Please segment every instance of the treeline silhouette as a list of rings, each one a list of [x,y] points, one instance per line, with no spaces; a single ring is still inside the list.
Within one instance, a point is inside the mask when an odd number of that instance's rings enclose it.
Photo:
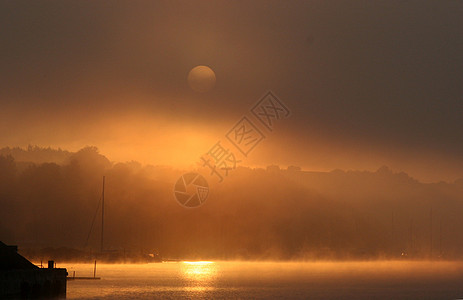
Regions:
[[[54,162],[60,164],[62,164],[69,160],[69,159],[73,153],[59,148],[58,149],[54,149],[50,147],[46,148],[36,146],[30,145],[25,149],[18,147],[5,147],[0,149],[0,155],[6,156],[10,155],[10,156],[14,157],[17,162],[30,163],[35,163]]]
[[[54,162],[24,164],[9,155],[0,155],[0,238],[4,243],[17,244],[22,248],[37,249],[53,247],[65,247],[88,251],[99,249],[100,220],[97,211],[101,194],[102,176],[106,176],[105,207],[105,249],[146,253],[159,252],[163,257],[178,258],[268,259],[322,259],[417,258],[463,258],[463,180],[452,183],[423,184],[403,173],[395,173],[384,166],[375,172],[346,171],[318,172],[305,172],[296,167],[281,170],[276,166],[261,169],[239,168],[230,173],[223,183],[212,185],[207,202],[201,208],[185,209],[176,202],[173,193],[173,184],[185,172],[168,167],[144,166],[136,162],[112,163],[94,147],[88,147],[71,154],[59,164]],[[87,239],[95,214],[97,218],[86,246]]]

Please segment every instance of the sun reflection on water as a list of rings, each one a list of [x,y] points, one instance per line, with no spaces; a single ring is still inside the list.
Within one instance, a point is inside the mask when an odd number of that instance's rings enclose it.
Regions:
[[[185,290],[192,292],[201,292],[213,289],[212,285],[217,275],[217,267],[215,263],[210,261],[184,261],[182,267],[182,275],[189,283]]]

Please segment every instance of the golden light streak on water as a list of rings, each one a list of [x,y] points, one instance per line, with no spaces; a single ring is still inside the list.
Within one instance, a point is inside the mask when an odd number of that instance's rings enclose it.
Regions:
[[[195,286],[193,287],[188,287],[196,290],[196,291],[205,289],[211,285],[217,276],[217,267],[215,263],[210,261],[198,261],[194,262],[184,261],[181,268],[183,277],[189,282]]]

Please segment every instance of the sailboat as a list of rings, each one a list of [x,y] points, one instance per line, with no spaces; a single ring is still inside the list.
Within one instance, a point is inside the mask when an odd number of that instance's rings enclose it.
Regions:
[[[104,202],[105,182],[105,176],[103,176],[103,179],[102,192],[100,200],[98,203],[97,208],[94,215],[90,229],[88,233],[86,241],[84,247],[85,249],[88,245],[88,242],[90,238],[93,228],[97,214],[100,208],[100,203],[101,205],[101,233],[100,238],[101,236],[100,245],[100,253],[103,253],[104,237]]]
[[[101,202],[101,223],[100,244],[100,248],[98,253],[94,253],[95,257],[105,261],[125,261],[123,262],[130,261],[157,262],[161,262],[163,261],[160,255],[156,253],[151,253],[144,255],[132,255],[124,250],[123,251],[117,250],[105,249],[104,246],[105,205],[105,176],[103,176],[102,187],[102,191],[101,198],[94,216],[90,230],[88,234],[87,239],[85,247],[89,244],[88,243],[94,224]]]

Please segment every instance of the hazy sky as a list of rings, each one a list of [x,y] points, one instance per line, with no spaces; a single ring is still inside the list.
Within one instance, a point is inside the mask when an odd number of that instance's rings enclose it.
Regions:
[[[193,163],[231,128],[267,90],[273,90],[292,111],[292,117],[277,124],[275,130],[243,161],[244,165],[264,166],[269,164],[298,165],[308,170],[355,169],[376,169],[385,164],[425,181],[452,180],[463,176],[463,87],[463,1],[394,1],[381,1],[23,1],[0,1],[0,146],[24,146],[32,144],[77,150],[86,145],[95,145],[112,160],[138,160],[145,163],[185,166]],[[197,93],[190,89],[186,80],[189,70],[198,65],[207,65],[216,72],[216,87],[208,93]]]

